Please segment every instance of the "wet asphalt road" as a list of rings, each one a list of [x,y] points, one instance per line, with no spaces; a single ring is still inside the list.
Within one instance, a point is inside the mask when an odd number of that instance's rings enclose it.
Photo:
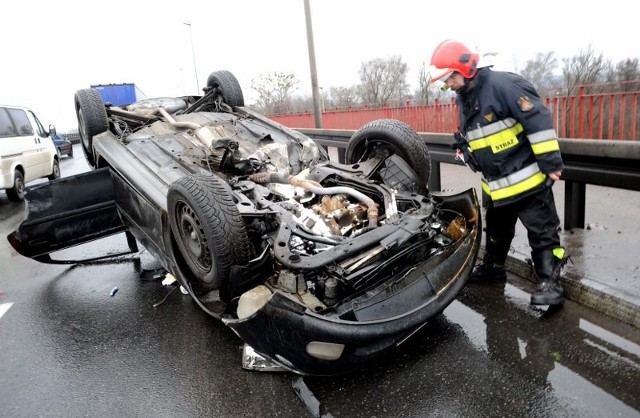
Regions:
[[[160,280],[142,280],[140,273],[158,266],[146,251],[115,263],[74,266],[49,266],[15,255],[4,238],[21,220],[25,205],[10,203],[0,191],[0,417],[114,417],[307,417],[323,415],[337,417],[483,417],[508,416],[557,417],[640,417],[640,331],[568,301],[560,312],[529,307],[530,283],[513,276],[506,285],[468,285],[450,307],[393,352],[360,371],[335,377],[302,377],[289,373],[260,373],[241,369],[242,342],[230,329],[204,313],[175,287],[163,286]],[[87,169],[78,145],[75,159],[62,159],[63,176]],[[124,236],[115,236],[93,248],[115,250],[127,248]],[[67,252],[76,256],[90,251],[78,248]],[[303,389],[299,397],[294,387]]]

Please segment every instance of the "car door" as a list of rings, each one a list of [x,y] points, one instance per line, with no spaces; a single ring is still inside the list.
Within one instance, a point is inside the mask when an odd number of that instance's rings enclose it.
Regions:
[[[12,143],[10,146],[12,153],[13,161],[21,165],[24,169],[24,181],[27,182],[42,177],[43,173],[42,161],[42,157],[39,153],[43,146],[39,143],[40,139],[37,135],[25,110],[17,108],[13,108],[7,107],[6,110],[14,128],[14,136],[9,139]]]
[[[27,198],[29,206],[26,218],[7,238],[11,245],[19,254],[47,263],[69,264],[87,260],[53,260],[49,254],[74,246],[125,231],[129,248],[128,252],[137,252],[137,244],[122,222],[117,209],[111,174],[108,168],[100,169],[62,178],[54,182],[46,182],[28,188]],[[105,247],[104,254],[97,257],[97,259],[115,256]]]
[[[29,140],[25,137],[18,136],[16,128],[6,108],[0,106],[0,174],[2,179],[4,179],[4,187],[9,188],[13,186],[13,172],[17,164],[22,164],[23,158],[23,150],[27,145]]]
[[[34,144],[37,144],[36,149],[36,161],[39,177],[49,176],[52,172],[54,155],[57,154],[56,148],[51,139],[49,132],[44,129],[44,127],[34,113],[30,110],[26,112],[30,124],[33,128],[34,132]]]

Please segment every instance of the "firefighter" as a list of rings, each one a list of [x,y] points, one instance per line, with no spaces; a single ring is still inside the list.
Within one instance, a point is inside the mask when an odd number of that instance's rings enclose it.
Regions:
[[[437,46],[431,58],[431,72],[432,82],[439,80],[455,92],[459,113],[459,131],[454,135],[455,141],[452,145],[460,159],[475,171],[480,171],[483,177],[481,182],[486,210],[486,231],[485,254],[482,260],[474,269],[469,280],[477,282],[507,280],[504,265],[515,231],[515,224],[519,218],[527,230],[533,265],[538,287],[531,297],[531,305],[561,305],[564,301],[564,292],[560,282],[560,273],[568,257],[560,243],[559,232],[560,223],[551,187],[560,178],[563,168],[559,145],[550,112],[543,104],[533,85],[522,77],[510,72],[495,71],[488,67],[478,68],[479,55],[458,41],[446,40]]]

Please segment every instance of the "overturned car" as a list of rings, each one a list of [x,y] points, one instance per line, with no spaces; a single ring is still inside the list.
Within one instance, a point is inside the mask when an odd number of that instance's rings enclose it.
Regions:
[[[201,308],[227,325],[259,355],[284,368],[300,374],[329,375],[352,370],[397,345],[446,308],[462,289],[474,264],[481,239],[481,220],[477,196],[473,189],[454,195],[436,195],[429,192],[430,157],[428,148],[408,125],[392,119],[375,120],[355,132],[347,144],[344,163],[332,161],[314,140],[245,108],[243,94],[236,78],[229,71],[217,71],[210,74],[203,96],[148,99],[120,108],[104,103],[95,89],[77,90],[75,103],[84,154],[93,171],[29,188],[27,219],[7,238],[20,254],[48,264],[79,262],[54,259],[51,253],[112,234],[125,232],[131,253],[141,244],[173,275]],[[70,187],[77,192],[72,196],[65,192]]]

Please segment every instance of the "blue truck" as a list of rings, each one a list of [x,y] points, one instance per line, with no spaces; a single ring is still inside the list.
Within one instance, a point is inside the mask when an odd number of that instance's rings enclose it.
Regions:
[[[91,88],[97,89],[104,103],[109,103],[114,106],[124,106],[146,98],[143,92],[133,83],[122,83],[120,84],[103,84],[91,85]]]

